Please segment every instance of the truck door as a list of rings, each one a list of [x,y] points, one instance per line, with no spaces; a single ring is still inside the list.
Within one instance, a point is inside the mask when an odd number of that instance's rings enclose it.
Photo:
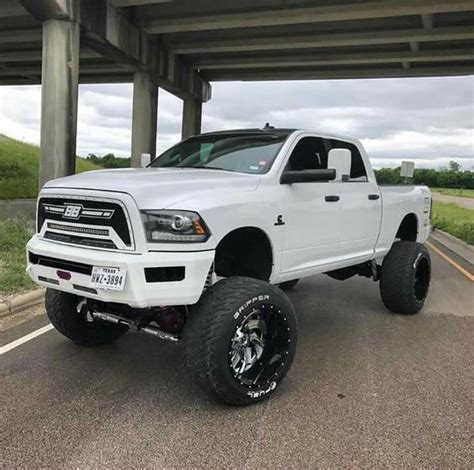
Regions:
[[[281,274],[284,279],[290,279],[294,273],[309,273],[319,266],[330,264],[338,254],[338,246],[340,231],[340,221],[338,196],[338,184],[325,182],[305,182],[305,183],[281,184],[285,203],[285,232],[282,257]],[[327,168],[327,152],[323,138],[306,136],[298,141],[292,151],[285,169],[295,171],[322,169]]]
[[[358,147],[353,143],[332,139],[325,139],[327,151],[336,148],[344,148],[351,151],[351,167],[349,179],[342,181],[339,185],[341,220],[341,230],[339,242],[339,255],[343,258],[363,261],[372,257],[380,229],[381,215],[381,201],[380,192],[375,179],[370,180]]]

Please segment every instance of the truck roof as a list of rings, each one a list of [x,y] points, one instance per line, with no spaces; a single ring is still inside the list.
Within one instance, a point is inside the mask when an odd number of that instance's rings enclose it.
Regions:
[[[215,131],[210,132],[201,134],[202,135],[209,135],[232,134],[258,134],[271,133],[284,134],[288,135],[297,130],[298,129],[276,128],[268,128],[264,129],[252,128],[244,128],[240,129],[234,129]]]
[[[256,128],[248,128],[234,129],[215,131],[199,134],[205,136],[219,135],[232,134],[254,134],[256,135],[269,133],[288,136],[295,132],[309,132],[322,136],[320,137],[338,139],[345,141],[352,142],[358,142],[358,140],[353,137],[346,135],[336,134],[318,130],[290,128],[279,128],[267,127],[262,129]]]

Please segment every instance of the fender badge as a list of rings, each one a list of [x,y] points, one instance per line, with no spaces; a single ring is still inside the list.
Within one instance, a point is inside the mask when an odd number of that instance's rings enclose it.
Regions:
[[[277,220],[277,222],[273,225],[278,226],[285,225],[285,222],[283,221],[283,217],[282,215],[278,215]]]

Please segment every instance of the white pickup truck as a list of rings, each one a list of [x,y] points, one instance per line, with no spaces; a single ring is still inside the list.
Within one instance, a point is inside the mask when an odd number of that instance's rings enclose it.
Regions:
[[[266,128],[216,132],[194,136],[174,146],[144,168],[89,172],[48,182],[38,197],[37,232],[27,245],[28,273],[37,284],[47,287],[46,308],[50,321],[60,332],[78,344],[92,346],[111,342],[130,330],[138,330],[172,341],[183,340],[185,361],[204,387],[220,400],[235,405],[246,405],[269,397],[289,370],[295,353],[298,326],[293,308],[283,290],[291,289],[301,278],[323,273],[341,281],[357,274],[380,282],[381,298],[388,309],[401,314],[414,314],[422,308],[429,289],[431,270],[430,257],[423,243],[429,235],[431,195],[427,187],[401,186],[379,187],[363,147],[357,140],[303,130]]]

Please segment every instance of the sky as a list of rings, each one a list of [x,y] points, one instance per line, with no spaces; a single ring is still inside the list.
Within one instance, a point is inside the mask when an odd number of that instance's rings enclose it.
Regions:
[[[203,106],[203,132],[224,129],[252,127],[261,128],[267,122],[276,127],[302,128],[352,136],[362,141],[375,168],[399,166],[401,160],[414,160],[418,167],[438,167],[447,165],[450,160],[457,160],[464,169],[474,170],[474,77],[466,77],[315,81],[293,82],[234,82],[213,84],[213,98]],[[81,85],[79,91],[78,130],[77,153],[83,157],[91,153],[102,155],[111,152],[119,156],[130,156],[131,138],[132,86],[128,84],[110,85]],[[31,143],[39,144],[41,87],[35,86],[4,87],[0,87],[0,133]],[[161,152],[180,140],[182,101],[161,89],[159,103],[157,148]]]

